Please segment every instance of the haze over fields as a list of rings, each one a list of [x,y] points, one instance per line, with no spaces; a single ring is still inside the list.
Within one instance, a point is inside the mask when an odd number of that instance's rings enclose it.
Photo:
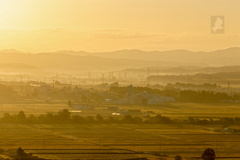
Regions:
[[[240,0],[61,0],[0,0],[0,159],[22,159],[43,160],[47,159],[116,160],[202,160],[240,159],[240,82]]]

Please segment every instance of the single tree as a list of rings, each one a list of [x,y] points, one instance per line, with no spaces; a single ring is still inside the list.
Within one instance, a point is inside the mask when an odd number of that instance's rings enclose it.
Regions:
[[[68,104],[67,102],[68,107],[72,108],[72,104],[70,100],[68,100]]]
[[[181,156],[177,156],[176,155],[175,160],[182,160],[182,157]]]
[[[209,148],[205,150],[202,155],[203,160],[215,160],[215,153],[213,149]]]
[[[59,110],[58,114],[62,120],[63,119],[66,120],[70,118],[71,114],[69,111],[70,110],[64,109],[60,111]]]
[[[98,114],[96,117],[97,121],[99,122],[103,122],[103,120],[104,120],[102,116]]]
[[[26,154],[22,148],[20,146],[17,151],[18,156],[22,156],[26,155]]]
[[[17,120],[22,123],[25,122],[26,118],[25,113],[22,111],[20,111],[17,116]]]

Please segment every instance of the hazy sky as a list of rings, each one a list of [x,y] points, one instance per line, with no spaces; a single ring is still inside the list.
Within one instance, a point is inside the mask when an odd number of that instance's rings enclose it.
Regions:
[[[236,46],[240,46],[240,0],[0,0],[0,49],[15,49],[27,52],[41,52],[63,50],[73,50],[77,51],[81,50],[94,52],[105,51],[110,51],[122,49],[163,50],[176,49],[185,49],[197,51],[202,50],[206,51],[231,47]],[[213,15],[225,16],[225,34],[217,35],[211,34],[210,20]]]

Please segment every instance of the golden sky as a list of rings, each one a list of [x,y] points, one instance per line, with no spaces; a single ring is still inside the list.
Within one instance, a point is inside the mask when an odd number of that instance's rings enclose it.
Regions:
[[[93,52],[110,51],[125,49],[158,50],[183,49],[197,51],[202,50],[206,51],[231,47],[240,46],[240,0],[0,0],[0,49],[15,49],[27,52],[42,52],[62,50],[89,51]],[[210,22],[211,16],[220,15],[225,16],[225,33],[220,35],[213,35],[210,31]]]

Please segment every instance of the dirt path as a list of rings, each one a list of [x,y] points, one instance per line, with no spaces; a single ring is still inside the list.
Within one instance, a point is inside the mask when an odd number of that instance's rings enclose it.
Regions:
[[[14,159],[10,157],[5,155],[0,155],[0,160],[3,160],[1,159],[6,160],[10,160]]]
[[[27,128],[33,130],[40,132],[41,132],[53,135],[58,136],[65,138],[72,139],[78,141],[89,143],[95,145],[99,146],[102,144],[94,142],[80,138],[75,136],[63,134],[54,132],[55,131],[52,131],[44,129],[40,129],[27,126],[23,125],[18,125],[21,127]],[[107,148],[114,149],[113,147],[109,147]]]

